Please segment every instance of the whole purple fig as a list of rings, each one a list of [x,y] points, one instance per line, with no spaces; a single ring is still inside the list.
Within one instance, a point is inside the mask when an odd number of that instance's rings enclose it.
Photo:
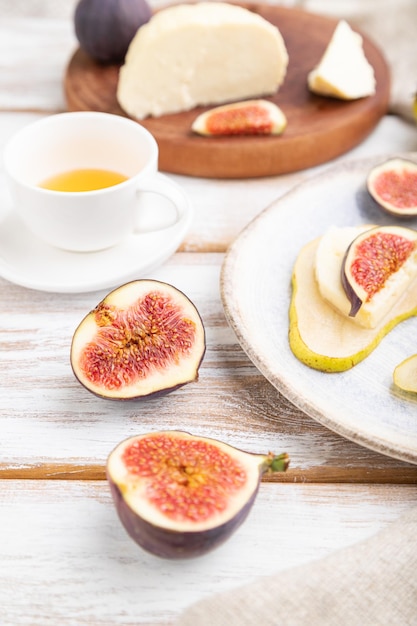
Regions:
[[[79,0],[75,10],[74,19],[75,33],[81,48],[95,60],[105,63],[115,63],[123,61],[129,45],[138,29],[151,18],[152,12],[150,7],[146,0]]]

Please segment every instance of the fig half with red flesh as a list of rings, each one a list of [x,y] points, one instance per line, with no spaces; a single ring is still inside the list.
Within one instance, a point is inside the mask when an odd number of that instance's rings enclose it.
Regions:
[[[383,163],[376,166],[370,171],[367,180],[368,191],[375,200],[385,211],[398,217],[408,217],[417,215],[417,162],[401,158],[392,158]]]
[[[416,250],[417,230],[396,226],[378,226],[364,232],[354,239],[348,248],[341,266],[341,279],[344,290],[351,304],[350,316],[355,317],[362,305],[380,301],[377,306],[382,306],[387,309],[394,304],[409,286],[416,276],[417,268]]]
[[[255,501],[262,475],[266,472],[285,472],[290,462],[287,453],[261,455],[245,452],[219,441],[173,430],[149,433],[132,437],[120,443],[109,456],[107,462],[107,476],[118,515],[127,532],[135,542],[147,551],[161,557],[181,559],[195,557],[210,551],[225,541],[244,521]]]
[[[197,380],[199,368],[205,353],[205,332],[201,318],[196,308],[186,295],[171,285],[153,280],[137,280],[126,284],[110,292],[80,323],[73,336],[70,359],[75,376],[88,390],[99,396],[114,399],[137,399],[170,392],[187,383]]]
[[[281,109],[271,101],[259,99],[236,102],[212,108],[200,114],[193,122],[192,129],[195,133],[206,136],[231,136],[254,135],[278,135],[283,132],[287,124],[287,120]]]

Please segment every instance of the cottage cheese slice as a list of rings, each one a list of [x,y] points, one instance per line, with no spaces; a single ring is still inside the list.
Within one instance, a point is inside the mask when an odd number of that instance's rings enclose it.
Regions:
[[[202,2],[192,5],[179,5],[167,8],[155,14],[150,21],[139,29],[131,43],[119,75],[117,98],[122,108],[131,116],[139,119],[188,110],[198,105],[220,104],[225,102],[274,94],[284,80],[288,62],[288,56],[284,41],[278,29],[262,17],[244,8],[225,3],[213,2]]]
[[[331,227],[321,238],[317,248],[315,262],[315,274],[320,294],[329,303],[342,315],[349,318],[352,322],[366,328],[376,328],[404,294],[417,277],[417,252],[413,253],[402,266],[402,267],[388,278],[384,286],[370,300],[363,303],[355,317],[348,317],[351,305],[344,291],[341,280],[341,269],[345,253],[350,243],[358,236],[376,225],[365,225],[339,228]]]
[[[373,68],[366,59],[363,49],[363,41],[361,36],[352,30],[346,21],[341,20],[338,24],[328,45],[317,67],[308,74],[308,85],[310,90],[318,94],[347,100],[351,100],[375,94],[375,78]]]

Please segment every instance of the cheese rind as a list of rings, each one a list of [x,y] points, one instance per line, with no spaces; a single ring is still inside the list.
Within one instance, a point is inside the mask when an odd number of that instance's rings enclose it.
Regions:
[[[198,105],[219,104],[247,98],[254,98],[275,93],[285,78],[288,61],[288,56],[284,41],[278,29],[262,17],[244,8],[225,3],[202,2],[191,5],[179,5],[167,8],[155,14],[150,21],[139,29],[129,47],[124,64],[120,70],[117,92],[118,103],[129,115],[138,119],[189,110]]]
[[[338,24],[326,49],[318,65],[308,74],[308,86],[311,91],[318,94],[348,100],[356,99],[374,94],[376,82],[373,69],[366,58],[363,49],[363,40],[361,36],[352,30],[346,21],[341,20]]]

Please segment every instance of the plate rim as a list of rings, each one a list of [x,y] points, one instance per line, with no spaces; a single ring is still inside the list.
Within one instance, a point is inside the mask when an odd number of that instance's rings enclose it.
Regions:
[[[335,176],[351,170],[365,169],[394,156],[417,159],[417,152],[399,152],[394,154],[388,153],[355,159],[328,166],[318,173],[312,175],[296,184],[282,196],[271,203],[249,222],[227,249],[220,271],[220,293],[225,316],[241,347],[260,372],[274,387],[280,393],[302,412],[328,429],[357,444],[384,455],[417,465],[417,448],[390,442],[376,434],[371,437],[365,432],[356,431],[343,424],[335,423],[332,418],[325,414],[308,398],[299,396],[296,390],[284,379],[277,374],[270,371],[245,335],[242,329],[243,324],[238,324],[242,316],[235,301],[227,296],[227,292],[238,256],[239,250],[247,240],[251,238],[258,225],[276,211],[283,210],[286,201],[297,195],[313,183],[318,185],[330,175]]]

